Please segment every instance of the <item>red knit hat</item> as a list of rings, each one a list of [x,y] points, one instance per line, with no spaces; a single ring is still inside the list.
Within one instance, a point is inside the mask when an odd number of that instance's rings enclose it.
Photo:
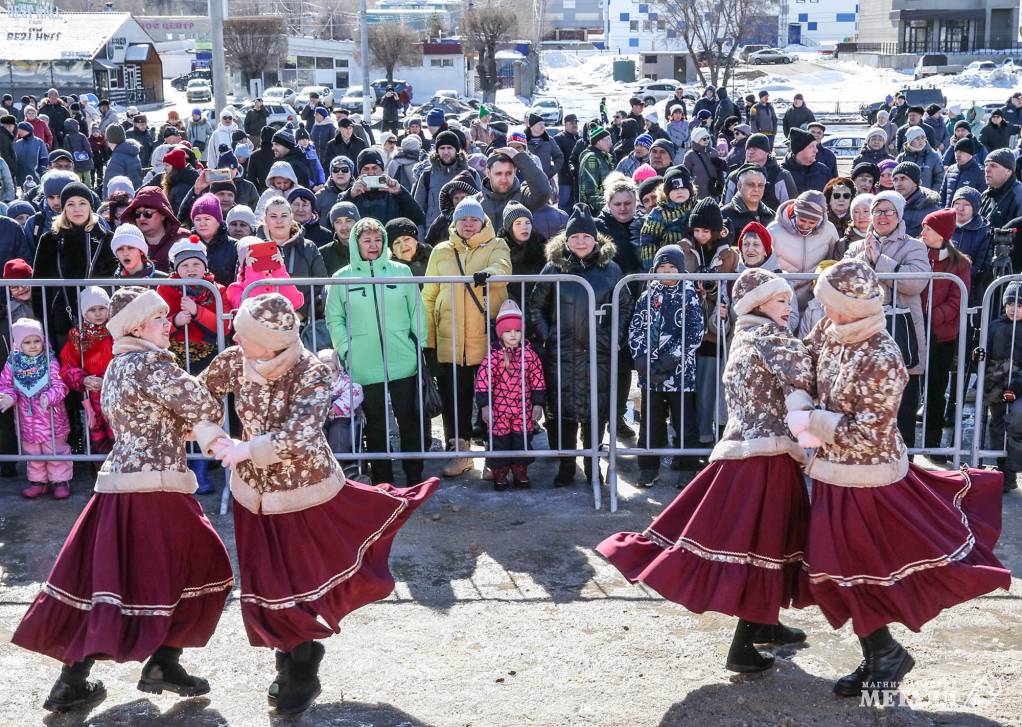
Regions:
[[[757,235],[761,241],[765,249],[767,258],[772,254],[772,239],[770,234],[763,225],[755,221],[751,221],[744,227],[739,236],[737,243],[739,251],[742,251],[745,236],[750,233]]]
[[[11,280],[18,279],[28,279],[32,278],[34,272],[32,266],[23,259],[19,258],[15,258],[6,262],[3,268],[3,279]]]
[[[184,169],[187,163],[186,151],[176,147],[167,153],[163,158],[164,164],[178,170]]]
[[[956,212],[952,209],[942,209],[930,213],[924,217],[922,224],[929,227],[938,234],[946,241],[950,241],[956,230]]]

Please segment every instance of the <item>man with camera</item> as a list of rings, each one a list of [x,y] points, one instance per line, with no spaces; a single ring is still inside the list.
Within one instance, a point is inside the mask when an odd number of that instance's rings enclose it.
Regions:
[[[980,213],[990,224],[994,230],[1011,227],[1010,222],[1022,215],[1022,187],[1014,175],[1015,157],[1011,149],[1003,148],[989,152],[984,164],[984,175],[988,188],[981,194]],[[1012,267],[1016,271],[1022,269],[1022,247],[1014,245],[1010,255]]]
[[[424,212],[408,191],[404,190],[397,181],[385,176],[383,158],[376,148],[368,148],[359,153],[355,164],[357,177],[349,189],[338,200],[352,202],[356,207],[361,218],[371,217],[385,225],[390,221],[398,217],[406,217],[419,226],[425,223]]]

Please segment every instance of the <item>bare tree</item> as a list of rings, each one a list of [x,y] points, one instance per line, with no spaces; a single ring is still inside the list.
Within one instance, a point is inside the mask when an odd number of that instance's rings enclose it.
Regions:
[[[518,19],[514,5],[506,0],[483,0],[468,7],[464,13],[462,24],[463,35],[468,45],[477,54],[477,72],[484,101],[492,103],[495,99],[497,89],[499,84],[495,57],[498,45],[509,40],[518,27]]]
[[[392,82],[395,68],[400,65],[410,66],[422,64],[422,54],[419,33],[410,27],[396,23],[383,23],[369,26],[368,31],[368,46],[371,63],[377,67],[381,67],[385,70],[388,83]]]
[[[241,73],[243,82],[247,86],[251,79],[259,77],[266,68],[274,66],[287,54],[287,37],[285,19],[279,16],[232,17],[224,21],[224,39],[225,57],[232,67]]]
[[[669,28],[674,28],[687,47],[702,84],[727,85],[733,72],[737,50],[748,35],[753,17],[770,13],[778,0],[658,0],[657,5]]]

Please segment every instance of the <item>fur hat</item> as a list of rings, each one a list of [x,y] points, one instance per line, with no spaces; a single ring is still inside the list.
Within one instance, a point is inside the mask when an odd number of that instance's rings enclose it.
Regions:
[[[523,317],[522,312],[517,303],[512,299],[507,299],[501,306],[495,320],[496,335],[501,336],[506,332],[510,330],[514,330],[521,331],[523,327]]]
[[[31,279],[34,273],[32,266],[26,260],[19,258],[13,258],[5,263],[3,269],[3,279],[7,280],[24,279]]]
[[[11,328],[12,342],[13,349],[20,349],[21,345],[25,338],[33,335],[37,335],[45,341],[43,328],[40,322],[30,318],[21,318],[14,322]]]
[[[132,224],[128,223],[123,223],[117,227],[112,236],[110,244],[111,250],[115,253],[119,248],[127,246],[137,249],[146,257],[149,251],[149,247],[144,235],[139,228]]]
[[[566,240],[575,234],[586,234],[596,239],[598,235],[598,231],[590,211],[589,206],[583,203],[576,203],[567,223],[564,234]]]
[[[111,301],[110,295],[104,288],[96,286],[87,286],[79,294],[79,308],[83,313],[91,308],[95,306],[101,306],[109,308]]]
[[[293,306],[284,296],[278,293],[265,293],[244,300],[236,313],[234,320],[235,330],[245,338],[274,351],[285,349],[299,341],[300,323]]]
[[[814,290],[814,295],[821,303],[833,308],[837,308],[857,319],[861,319],[882,313],[884,298],[884,294],[874,271],[865,261],[857,258],[846,258],[824,271],[817,279]]]
[[[161,313],[165,314],[169,312],[169,306],[154,289],[137,286],[126,286],[118,289],[111,298],[110,307],[110,318],[105,326],[115,339],[131,336],[131,332],[143,324],[149,319]]]
[[[740,274],[734,284],[732,295],[732,308],[738,316],[749,314],[778,294],[786,294],[790,300],[793,295],[793,290],[787,282],[776,274],[762,268],[748,268]]]
[[[765,249],[766,257],[770,257],[772,253],[772,238],[766,227],[756,221],[750,221],[742,230],[737,239],[737,246],[740,252],[743,250],[744,242],[747,235],[754,234],[759,238]]]
[[[932,212],[926,215],[921,224],[930,228],[938,234],[946,241],[950,241],[956,230],[956,212],[952,209],[940,209]]]
[[[175,271],[180,264],[189,259],[198,259],[208,267],[207,248],[196,234],[188,237],[180,239],[172,245],[169,251],[169,257],[172,262]]]

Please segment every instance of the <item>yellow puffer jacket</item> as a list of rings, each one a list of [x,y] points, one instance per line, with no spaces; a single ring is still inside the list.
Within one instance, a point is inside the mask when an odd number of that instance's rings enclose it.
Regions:
[[[459,365],[478,365],[485,359],[488,349],[486,320],[464,284],[427,284],[423,286],[422,295],[428,330],[428,346],[436,349],[438,362],[445,363],[455,362]],[[484,271],[493,275],[511,275],[510,249],[504,240],[496,236],[490,222],[487,218],[481,231],[468,240],[460,238],[453,223],[449,229],[449,240],[435,246],[429,259],[425,276],[461,276],[456,256],[460,257],[465,276]],[[494,320],[501,305],[508,297],[506,283],[489,283],[489,317]],[[486,306],[486,287],[471,285],[481,306]]]

